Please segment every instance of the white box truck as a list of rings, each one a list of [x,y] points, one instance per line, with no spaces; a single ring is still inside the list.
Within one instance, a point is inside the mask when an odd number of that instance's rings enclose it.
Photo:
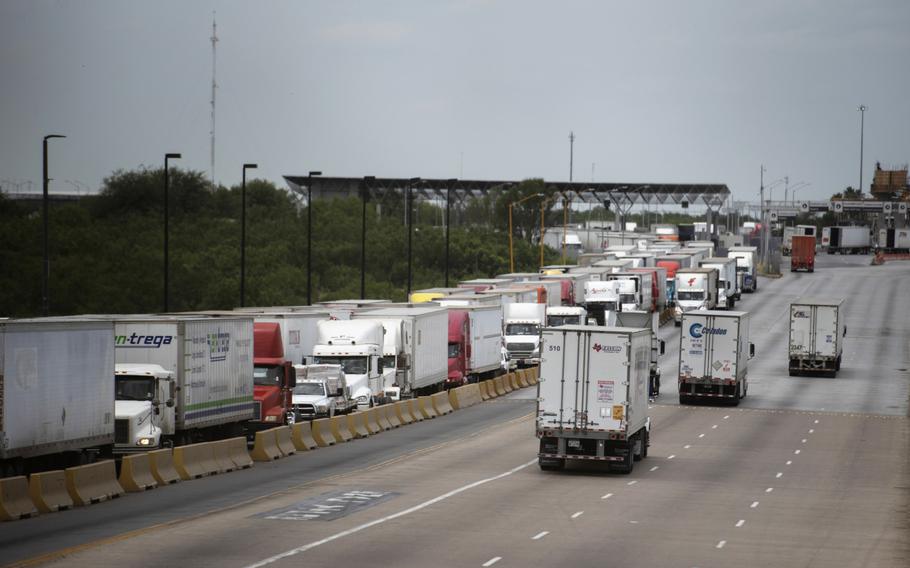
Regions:
[[[754,355],[754,346],[749,340],[749,313],[737,311],[698,310],[683,314],[680,338],[678,386],[680,405],[706,399],[718,400],[738,405],[741,398],[746,396],[748,388],[748,362]]]
[[[658,337],[659,322],[659,316],[658,312],[636,311],[624,311],[616,314],[616,325],[620,327],[650,329],[652,338],[650,366],[649,367],[649,397],[659,397],[661,372],[659,364],[659,356],[665,354],[665,342]]]
[[[868,227],[846,226],[835,226],[830,228],[828,246],[828,254],[868,254],[872,247],[870,230]]]
[[[372,406],[377,403],[390,399],[393,394],[398,394],[385,384],[381,360],[384,346],[384,328],[380,321],[366,319],[364,320],[334,320],[320,321],[317,325],[317,342],[313,350],[312,364],[340,365],[344,371],[347,384],[351,390],[351,396],[360,407]],[[387,394],[386,387],[390,390]]]
[[[111,379],[114,369],[113,323],[98,321],[56,321],[52,319],[0,320],[0,478],[49,469],[59,469],[85,462],[86,457],[91,454],[109,455],[114,442],[114,386]]]
[[[382,355],[382,361],[385,389],[392,400],[435,392],[444,386],[447,376],[448,324],[449,318],[447,308],[433,305],[421,304],[413,307],[391,307],[353,314],[352,320],[372,320],[381,322],[385,331]]]
[[[515,303],[504,306],[504,330],[503,334],[506,348],[510,359],[520,366],[528,366],[538,363],[540,358],[539,345],[540,331],[546,324],[546,305],[537,303]]]
[[[674,320],[677,327],[681,325],[682,315],[686,312],[696,310],[711,310],[716,308],[718,293],[718,271],[714,268],[696,268],[677,271],[675,284],[677,300],[674,309]]]
[[[652,338],[650,330],[618,327],[583,326],[564,326],[557,328],[545,328],[542,334],[542,354],[537,404],[536,433],[539,440],[539,466],[545,470],[562,470],[567,460],[590,460],[606,462],[623,473],[631,473],[634,461],[647,457],[650,432],[648,388]]]
[[[736,260],[728,257],[711,257],[700,261],[700,267],[715,268],[718,270],[718,294],[717,305],[718,309],[732,309],[735,305],[736,300],[740,299],[740,291],[738,287],[738,283],[736,265]]]
[[[892,227],[887,229],[880,229],[877,246],[886,252],[893,253],[906,253],[910,252],[910,229],[906,228],[896,229]]]
[[[757,259],[758,249],[754,246],[733,246],[728,249],[728,258],[734,258],[736,261],[737,271],[742,279],[741,286],[743,291],[751,293],[757,291]]]
[[[122,453],[153,449],[161,446],[178,445],[242,435],[247,422],[254,417],[253,318],[239,316],[213,318],[186,316],[114,316],[114,344],[117,363],[114,378],[116,389],[116,451]]]
[[[799,298],[790,303],[789,349],[789,371],[790,377],[805,374],[820,374],[834,378],[841,366],[844,338],[846,334],[845,315],[843,311],[844,299],[806,298]]]

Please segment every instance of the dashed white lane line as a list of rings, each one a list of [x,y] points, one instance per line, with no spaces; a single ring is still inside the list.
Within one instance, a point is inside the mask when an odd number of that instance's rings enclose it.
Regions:
[[[757,508],[758,504],[759,506],[759,501],[754,501],[750,506],[750,508]]]
[[[536,463],[538,459],[534,459],[497,475],[479,480],[463,486],[398,512],[357,526],[347,530],[336,533],[330,536],[272,556],[247,566],[247,568],[259,568],[307,551],[322,545],[351,535],[398,518],[403,517],[477,487],[509,476]],[[498,556],[495,561],[502,559]]]
[[[659,466],[656,466],[652,467],[649,471],[653,472],[659,469]]]
[[[800,454],[801,450],[798,449],[794,451],[795,456],[796,455]]]
[[[532,540],[539,540],[549,534],[549,531],[543,531],[532,537]]]
[[[687,445],[689,444],[685,445],[684,444],[684,449],[690,449],[691,447],[691,445]]]
[[[722,418],[725,420],[729,419],[730,416],[728,415],[726,415]]]
[[[772,487],[770,487],[765,490],[766,493],[770,493],[772,492],[774,488]]]
[[[725,546],[727,541],[725,540],[720,540],[716,546],[717,549],[721,549]]]
[[[700,438],[704,438],[705,436],[705,435],[703,432],[701,435],[700,433],[698,437]]]
[[[742,527],[745,523],[745,520],[739,520],[735,525],[736,528]]]
[[[613,496],[613,493],[607,493],[600,498],[604,500],[607,499],[608,499]]]
[[[815,430],[813,429],[809,429],[808,433],[810,434],[814,433]]]
[[[570,516],[573,519],[575,519],[581,516],[584,512],[585,511],[579,511]]]
[[[792,462],[793,461],[789,460],[786,462],[786,466],[787,464],[788,466],[792,464]]]
[[[629,486],[633,485],[637,483],[637,480],[633,480],[631,481],[630,481],[626,484]]]
[[[814,424],[819,424],[819,420],[814,420]]]
[[[675,455],[671,455],[666,458],[669,460],[674,459],[675,457]]]
[[[783,474],[782,472],[778,472],[776,475],[776,478],[781,478]]]
[[[500,557],[495,557],[482,564],[482,566],[486,568],[495,564],[503,558]]]
[[[802,443],[804,444],[807,443],[807,439],[802,439],[801,442]]]

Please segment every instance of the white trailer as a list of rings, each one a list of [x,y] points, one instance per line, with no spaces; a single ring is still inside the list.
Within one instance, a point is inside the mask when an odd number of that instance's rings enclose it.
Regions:
[[[661,372],[659,364],[659,356],[665,354],[665,342],[658,337],[659,322],[659,314],[655,312],[650,312],[637,310],[620,312],[616,314],[616,325],[621,327],[650,329],[652,338],[651,347],[651,355],[649,371],[649,397],[659,396]]]
[[[591,326],[565,326],[556,328],[545,328],[542,334],[542,357],[538,387],[536,433],[540,441],[538,457],[541,470],[561,470],[567,460],[592,460],[606,462],[623,473],[631,473],[634,461],[647,457],[650,433],[648,387],[651,350],[651,331],[646,329]]]
[[[829,227],[828,254],[868,254],[872,246],[870,229],[867,227],[844,226]]]
[[[536,289],[544,288],[546,294],[546,304],[549,306],[558,306],[562,305],[562,283],[560,280],[546,279],[539,279],[520,282],[515,284],[516,287],[528,287]]]
[[[834,378],[841,365],[843,346],[843,338],[846,334],[845,315],[843,311],[844,299],[800,298],[790,303],[789,349],[789,376],[805,374],[822,374]]]
[[[748,362],[754,354],[754,347],[749,340],[749,312],[700,310],[684,313],[680,338],[678,387],[680,404],[692,403],[705,398],[717,399],[738,405],[741,398],[746,396],[748,388]]]
[[[77,465],[86,450],[95,449],[108,456],[114,441],[114,366],[113,323],[100,321],[64,321],[49,319],[0,321],[0,478],[27,473],[48,467],[52,469]]]
[[[899,229],[890,228],[888,229],[880,229],[877,246],[889,253],[905,253],[910,252],[910,229],[905,228]]]
[[[393,364],[394,375],[393,387],[399,389],[399,396],[407,397],[437,390],[443,385],[447,377],[448,321],[448,310],[443,307],[422,304],[417,307],[389,307],[352,315],[354,320],[367,319],[381,321],[385,330],[385,338],[383,350],[383,364],[384,374],[389,372],[388,365]]]
[[[117,389],[116,450],[120,452],[147,450],[161,445],[184,444],[242,434],[245,423],[254,417],[253,356],[253,317],[237,313],[237,317],[149,316],[114,316],[114,340],[116,363],[115,382]]]
[[[589,317],[593,319],[599,326],[610,326],[615,319],[615,315],[620,309],[620,290],[623,285],[621,281],[603,281],[598,280],[585,282],[585,296],[584,305]]]
[[[568,280],[572,282],[572,287],[574,302],[577,306],[584,302],[584,285],[590,278],[590,274],[574,272],[566,272],[566,273],[555,275],[546,275],[541,277],[541,280],[558,280],[556,281]]]
[[[718,309],[732,309],[735,305],[736,300],[741,296],[738,287],[736,264],[736,260],[726,257],[712,257],[700,261],[700,267],[710,268],[714,268],[718,270],[718,296],[717,305]]]
[[[742,290],[746,292],[753,292],[757,291],[757,247],[753,246],[733,246],[728,249],[728,258],[733,258],[736,260],[737,272],[742,275]]]
[[[330,319],[331,315],[329,310],[307,311],[289,311],[278,309],[263,308],[259,311],[253,312],[246,310],[236,310],[235,314],[253,315],[255,323],[278,323],[281,331],[284,350],[284,359],[296,365],[305,364],[306,359],[312,356],[318,337],[317,322]]]

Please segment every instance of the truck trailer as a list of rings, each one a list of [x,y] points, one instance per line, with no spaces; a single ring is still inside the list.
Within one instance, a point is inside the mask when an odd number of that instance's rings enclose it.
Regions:
[[[450,308],[448,312],[448,375],[446,381],[446,387],[456,387],[471,382],[493,377],[502,368],[502,311],[498,306],[477,306]]]
[[[871,242],[870,231],[867,227],[847,226],[834,226],[829,228],[828,254],[868,254],[871,249]]]
[[[809,272],[814,272],[815,251],[815,236],[794,235],[791,240],[791,264],[790,271],[794,272],[798,270],[806,270]]]
[[[678,386],[680,405],[707,399],[720,400],[736,405],[748,392],[748,362],[754,355],[754,346],[749,340],[749,313],[737,311],[701,310],[684,313],[680,338]]]
[[[650,435],[648,387],[652,340],[651,331],[646,329],[592,326],[564,326],[556,328],[545,328],[542,333],[542,357],[537,395],[536,433],[539,440],[538,464],[542,470],[560,470],[570,460],[587,460],[604,462],[623,473],[631,473],[635,461],[647,457]]]
[[[843,309],[844,300],[840,298],[833,299],[817,298],[800,298],[790,303],[789,349],[789,375],[818,374],[835,378],[841,366],[844,338],[846,334],[845,315]]]
[[[757,260],[758,248],[754,246],[733,246],[728,248],[728,258],[736,258],[737,271],[742,277],[741,285],[744,292],[753,293],[757,291]]]
[[[696,310],[712,310],[717,307],[718,299],[718,270],[714,268],[695,268],[684,270],[678,270],[676,276],[676,292],[677,300],[674,309],[674,320],[676,326],[680,326],[682,322],[682,317],[685,312]]]

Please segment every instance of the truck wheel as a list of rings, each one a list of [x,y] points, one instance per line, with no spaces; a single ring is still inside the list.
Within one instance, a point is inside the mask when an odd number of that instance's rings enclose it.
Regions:
[[[686,395],[680,394],[679,397],[679,403],[680,405],[684,405],[688,404],[688,398]]]
[[[808,267],[808,272],[811,273],[815,272],[814,271],[814,267],[810,267],[809,269]]]
[[[675,328],[676,327],[681,327],[681,321],[674,321]]]
[[[539,466],[541,470],[546,471],[560,471],[564,469],[565,463],[565,459],[547,458],[539,458]]]
[[[629,450],[624,460],[622,465],[619,469],[620,473],[627,475],[631,474],[633,470],[634,466],[634,445],[630,444]]]
[[[835,371],[839,371],[841,367],[841,356],[838,356],[836,360],[835,367]]]

